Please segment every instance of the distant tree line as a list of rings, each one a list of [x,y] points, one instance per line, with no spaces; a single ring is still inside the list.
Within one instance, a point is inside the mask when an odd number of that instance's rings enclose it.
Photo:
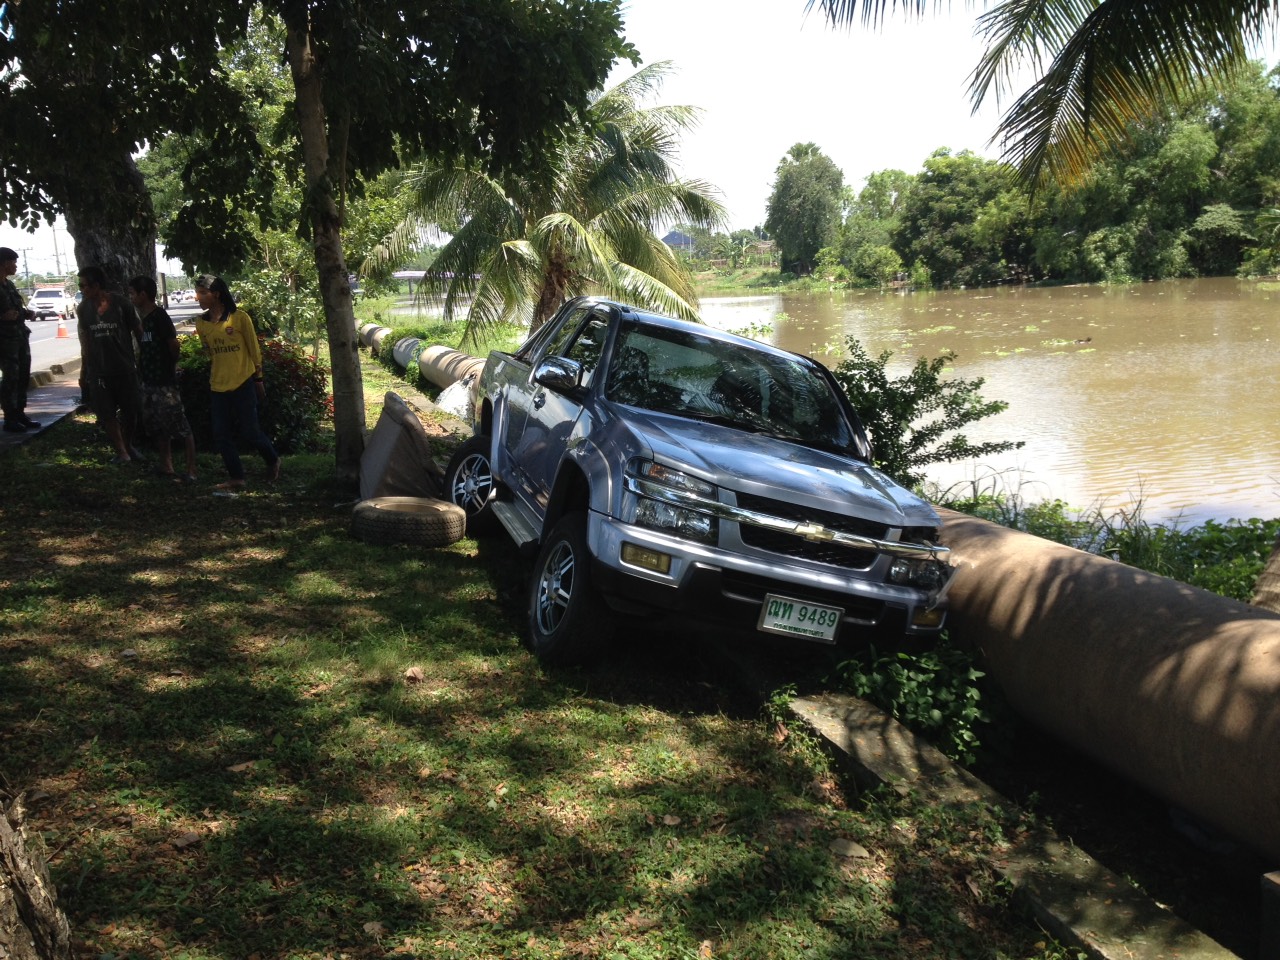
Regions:
[[[935,150],[917,174],[887,169],[870,174],[858,193],[844,186],[841,172],[813,143],[795,145],[779,163],[764,229],[778,242],[781,271],[859,287],[908,282],[917,286],[967,286],[1026,281],[1111,282],[1203,276],[1271,274],[1280,262],[1280,122],[1280,68],[1270,71],[1255,61],[1229,85],[1133,126],[1128,137],[1070,187],[1052,183],[1030,193],[1011,166],[966,151]]]

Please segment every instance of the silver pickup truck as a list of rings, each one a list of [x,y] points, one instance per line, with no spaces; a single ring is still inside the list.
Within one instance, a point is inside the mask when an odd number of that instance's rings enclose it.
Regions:
[[[941,520],[928,504],[870,465],[870,446],[859,420],[826,368],[812,359],[695,323],[676,320],[598,298],[571,300],[514,353],[494,352],[488,358],[476,391],[474,435],[457,450],[445,473],[446,496],[466,510],[472,536],[500,525],[518,546],[537,556],[528,609],[529,645],[544,663],[570,663],[590,658],[608,638],[613,615],[667,615],[679,622],[707,621],[831,645],[844,635],[881,627],[899,635],[935,635],[945,624],[945,590],[952,573],[947,549],[935,542]]]

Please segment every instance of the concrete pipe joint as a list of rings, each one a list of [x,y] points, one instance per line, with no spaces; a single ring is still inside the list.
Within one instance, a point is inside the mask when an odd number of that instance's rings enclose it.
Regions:
[[[425,348],[419,355],[418,362],[420,372],[427,381],[438,387],[446,387],[471,374],[479,375],[485,364],[484,358],[478,358],[452,348],[437,345]]]
[[[381,328],[377,323],[368,322],[360,326],[358,332],[358,336],[361,343],[366,346],[371,345],[374,332]]]
[[[958,571],[949,594],[952,635],[973,645],[1015,709],[1025,718],[1224,834],[1269,857],[1280,859],[1280,616],[1182,583],[955,512],[943,510],[942,542],[951,548]]]
[[[402,368],[408,368],[414,361],[421,347],[422,342],[419,338],[407,337],[397,341],[393,348],[393,358],[398,366]]]

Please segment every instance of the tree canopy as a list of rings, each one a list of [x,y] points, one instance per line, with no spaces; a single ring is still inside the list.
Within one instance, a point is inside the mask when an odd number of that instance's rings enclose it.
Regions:
[[[778,244],[783,270],[801,274],[811,273],[818,259],[819,251],[835,242],[840,224],[843,183],[843,173],[813,142],[793,146],[778,164],[772,191],[768,201],[765,228]]]
[[[405,179],[414,210],[365,264],[366,273],[388,268],[413,249],[425,227],[441,223],[454,232],[424,282],[427,289],[443,296],[447,320],[459,308],[467,312],[466,340],[496,322],[531,317],[534,330],[568,298],[592,290],[681,316],[697,316],[696,301],[687,272],[654,232],[671,219],[687,220],[704,229],[722,224],[724,212],[710,184],[678,177],[673,167],[681,134],[694,124],[697,112],[686,106],[643,106],[658,89],[672,65],[662,62],[648,66],[592,98],[582,126],[564,131],[546,159],[547,177],[494,173],[476,164],[425,162]]]
[[[438,0],[430,4],[299,3],[295,0],[267,0],[261,7],[284,24],[281,49],[293,80],[294,109],[286,119],[296,127],[304,185],[296,222],[314,251],[333,367],[338,469],[353,477],[363,448],[364,414],[354,321],[341,235],[343,205],[348,189],[400,161],[401,155],[482,158],[495,170],[519,170],[534,178],[556,139],[576,121],[618,57],[635,60],[635,51],[622,38],[619,0]],[[131,0],[108,6],[25,0],[6,20],[0,74],[0,138],[32,147],[0,157],[0,213],[16,226],[64,213],[80,264],[101,263],[116,281],[154,270],[155,213],[132,157],[146,145],[177,131],[203,134],[207,147],[189,156],[179,176],[189,203],[173,236],[180,255],[199,264],[233,262],[242,236],[229,212],[257,208],[269,200],[272,182],[244,96],[227,82],[224,52],[245,33],[252,4],[238,0],[212,0],[195,8]]]

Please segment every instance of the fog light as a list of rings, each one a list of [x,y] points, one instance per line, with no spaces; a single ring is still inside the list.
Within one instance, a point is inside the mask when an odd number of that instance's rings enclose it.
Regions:
[[[663,574],[668,574],[671,567],[671,556],[666,554],[630,543],[624,542],[621,549],[621,560],[628,564]]]
[[[935,608],[928,610],[917,607],[912,620],[912,626],[920,628],[936,628],[941,626],[945,618],[945,611],[939,608]]]

